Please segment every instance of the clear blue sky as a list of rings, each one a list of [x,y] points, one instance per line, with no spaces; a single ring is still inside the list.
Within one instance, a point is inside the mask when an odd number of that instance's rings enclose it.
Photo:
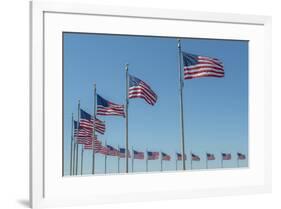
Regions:
[[[178,51],[176,38],[170,38],[85,34],[71,33],[64,33],[64,155],[65,175],[69,174],[69,167],[71,124],[71,113],[77,118],[77,103],[79,98],[81,102],[81,107],[89,113],[93,113],[93,83],[97,83],[97,92],[106,99],[119,104],[124,104],[125,92],[125,64],[129,62],[129,73],[147,82],[159,97],[155,106],[151,106],[141,99],[131,99],[129,107],[129,146],[139,151],[162,151],[172,156],[172,160],[164,163],[164,170],[175,170],[175,152],[180,152],[180,147],[178,75]],[[214,153],[217,159],[209,162],[209,168],[215,168],[220,167],[220,152],[232,152],[233,160],[224,162],[225,167],[237,167],[236,151],[244,153],[248,156],[248,41],[193,39],[182,39],[182,50],[194,54],[216,57],[224,63],[225,78],[201,78],[184,81],[184,112],[186,152],[188,156],[191,151],[201,157],[201,162],[193,162],[193,169],[205,168],[205,152]],[[124,147],[125,129],[125,119],[121,117],[105,116],[99,118],[106,121],[106,135],[99,135],[100,140],[114,146]],[[84,160],[84,173],[91,173],[91,151],[85,151]],[[96,173],[104,173],[104,156],[96,154]],[[108,156],[107,161],[108,172],[117,172],[117,158]],[[145,160],[135,160],[134,167],[136,171],[145,171]],[[160,171],[160,160],[155,161],[149,161],[149,171]],[[241,167],[248,167],[248,160],[239,162]],[[121,171],[124,171],[124,159],[121,159]],[[186,161],[188,169],[190,169],[190,158]]]

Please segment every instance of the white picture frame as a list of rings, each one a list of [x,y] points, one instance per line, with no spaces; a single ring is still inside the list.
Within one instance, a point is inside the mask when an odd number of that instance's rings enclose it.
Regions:
[[[182,198],[267,192],[271,192],[271,17],[262,16],[183,11],[142,8],[110,7],[94,5],[45,2],[35,2],[30,3],[31,25],[30,39],[31,67],[30,79],[31,85],[30,122],[31,126],[30,135],[30,202],[32,208],[39,208],[51,206],[67,206],[74,205],[157,200]],[[63,178],[61,174],[61,160],[57,160],[61,155],[61,141],[59,141],[61,134],[61,109],[56,107],[60,106],[61,95],[57,89],[61,83],[61,40],[58,35],[63,31],[71,31],[100,33],[146,35],[211,38],[238,39],[249,40],[251,44],[249,48],[249,142],[250,155],[249,169],[227,169],[217,172],[212,170],[208,171],[155,173],[133,175],[128,174],[113,176],[88,176],[80,178]],[[111,185],[120,189],[112,191],[107,189]],[[186,30],[189,26],[193,26],[193,30]],[[52,155],[50,155],[50,146],[52,146]],[[181,27],[181,30],[174,30]]]

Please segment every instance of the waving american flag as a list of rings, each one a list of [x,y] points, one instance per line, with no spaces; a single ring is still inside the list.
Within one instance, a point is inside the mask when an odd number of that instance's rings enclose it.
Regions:
[[[176,153],[177,159],[177,160],[181,161],[182,159],[182,154],[178,153]],[[185,156],[184,154],[185,158],[184,159],[186,160],[186,153]]]
[[[159,159],[159,152],[157,152],[147,151],[147,160],[155,160]]]
[[[245,160],[246,158],[247,157],[243,154],[238,152],[237,155],[238,159],[241,160]]]
[[[208,153],[206,153],[207,159],[208,160],[215,160],[215,158],[214,154]]]
[[[125,152],[126,154],[126,149],[124,148],[119,148],[119,157],[121,158],[125,158],[126,157]],[[128,149],[128,157],[130,158],[131,157],[130,152]]]
[[[171,156],[163,152],[161,152],[161,159],[165,161],[170,161],[171,160]]]
[[[105,122],[100,120],[97,117],[94,121],[92,118],[93,118],[92,115],[91,115],[85,111],[81,109],[80,110],[80,127],[92,131],[93,127],[93,124],[95,124],[95,131],[96,131],[101,134],[104,134],[106,129]]]
[[[124,105],[119,105],[111,102],[105,99],[99,95],[97,93],[97,115],[110,116],[125,116],[124,109]]]
[[[189,79],[203,77],[224,77],[224,70],[223,63],[219,60],[218,59],[204,56],[196,55],[184,52],[182,52],[184,68],[184,79]]]
[[[222,153],[222,160],[231,160],[231,154],[229,153]]]
[[[200,161],[200,157],[199,156],[192,153],[191,155],[192,159],[192,161]]]
[[[129,90],[128,94],[129,99],[134,98],[141,98],[145,100],[148,104],[153,105],[155,104],[157,100],[157,96],[154,92],[150,87],[150,86],[143,81],[131,75],[129,75]]]
[[[118,156],[119,155],[119,151],[115,148],[113,146],[107,145],[106,146],[108,150],[108,151],[107,155],[114,156]]]
[[[133,158],[136,159],[144,159],[144,152],[140,152],[140,151],[133,150]]]

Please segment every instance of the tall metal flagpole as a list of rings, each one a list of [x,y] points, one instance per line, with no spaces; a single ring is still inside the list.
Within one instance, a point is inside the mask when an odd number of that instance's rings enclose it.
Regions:
[[[163,166],[162,153],[161,155],[161,163],[160,161],[161,165],[161,171],[163,171]]]
[[[93,112],[93,124],[92,139],[93,140],[92,145],[92,174],[95,174],[95,136],[96,138],[95,132],[95,128],[96,112],[96,106],[97,100],[96,89],[96,85],[94,82],[94,97]]]
[[[72,169],[73,163],[73,144],[74,146],[73,142],[74,144],[73,128],[74,118],[73,119],[73,114],[72,112],[72,116],[71,131],[71,139],[70,154],[70,175],[72,175],[73,167]]]
[[[134,171],[134,156],[133,145],[132,147],[132,157],[131,155],[132,159],[132,174]]]
[[[179,85],[180,103],[180,115],[181,133],[181,143],[182,161],[182,169],[185,170],[186,170],[185,160],[184,155],[185,157],[185,149],[184,132],[184,125],[183,108],[183,86],[182,71],[182,63],[181,65],[182,60],[181,43],[180,39],[178,39],[178,59],[179,81]]]
[[[147,149],[146,152],[146,172],[148,172],[148,158]]]
[[[82,176],[83,174],[83,163],[84,149],[84,145],[82,145],[81,152],[81,171],[80,172]]]
[[[193,162],[192,156],[192,152],[190,152],[191,164],[191,171],[192,169],[192,162],[193,164],[192,160]]]
[[[125,172],[128,173],[128,107],[129,103],[128,94],[129,83],[128,72],[128,65],[127,63],[125,67],[126,75],[126,92],[125,90],[126,95],[125,100],[126,98],[125,105],[126,110],[125,115],[126,126],[125,135],[125,150],[126,148],[125,155],[126,160],[125,165]]]
[[[76,147],[77,145],[75,141],[74,140],[73,151],[73,162],[72,171],[72,175],[75,175],[75,170],[76,162],[75,164],[76,160]]]
[[[223,157],[221,152],[221,168],[223,168]]]
[[[206,169],[208,169],[208,160],[207,151],[206,154]]]
[[[76,143],[76,157],[75,162],[76,160],[75,165],[76,163],[75,172],[76,176],[78,173],[78,151],[79,145],[80,144]],[[80,116],[80,100],[78,100],[78,113],[77,128],[77,134],[79,130]]]
[[[105,171],[104,171],[106,175],[107,171],[107,153],[103,156],[105,156],[104,161],[105,159],[105,168],[104,166]],[[105,139],[105,146],[107,149],[107,143]]]
[[[119,174],[120,172],[120,157],[118,153],[118,172]],[[118,144],[118,152],[120,151],[119,146]]]

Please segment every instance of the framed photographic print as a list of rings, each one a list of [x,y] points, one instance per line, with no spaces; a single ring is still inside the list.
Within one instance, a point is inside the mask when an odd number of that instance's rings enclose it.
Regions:
[[[241,194],[271,191],[271,43],[271,18],[262,16],[224,14],[168,10],[107,7],[92,5],[42,2],[31,2],[31,123],[30,160],[31,166],[30,199],[32,208],[115,202],[143,201],[234,194]]]

